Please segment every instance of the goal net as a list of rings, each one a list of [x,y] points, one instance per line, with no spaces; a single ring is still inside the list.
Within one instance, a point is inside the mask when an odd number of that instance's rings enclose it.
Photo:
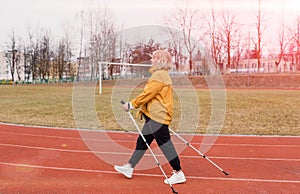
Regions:
[[[102,94],[102,81],[105,80],[125,79],[142,78],[150,77],[149,68],[152,66],[149,64],[136,64],[126,63],[106,62],[100,62],[99,65],[99,94]]]

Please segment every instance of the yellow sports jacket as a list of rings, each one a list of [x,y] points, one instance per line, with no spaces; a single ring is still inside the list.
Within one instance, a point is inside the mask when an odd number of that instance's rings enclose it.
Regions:
[[[169,125],[172,119],[173,111],[172,83],[171,78],[167,70],[157,70],[153,71],[151,76],[147,82],[142,93],[135,98],[131,101],[131,105],[136,109],[141,107],[140,113],[143,113],[150,118],[155,121],[164,124]]]

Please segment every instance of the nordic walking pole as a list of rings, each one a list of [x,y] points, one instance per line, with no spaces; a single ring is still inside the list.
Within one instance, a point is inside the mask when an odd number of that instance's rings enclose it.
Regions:
[[[167,177],[158,160],[151,148],[147,142],[144,136],[139,128],[139,127],[133,117],[131,113],[130,112],[129,110],[128,112],[127,112],[129,116],[133,122],[144,142],[148,148],[150,152],[155,160],[156,163],[160,169],[167,181],[172,190],[172,191],[174,194],[178,194],[178,192],[174,189],[172,185],[169,181]],[[125,104],[125,103],[122,99],[121,104]]]
[[[225,171],[216,164],[203,154],[197,149],[188,142],[174,131],[172,129],[168,129],[174,134],[188,146],[198,153],[204,158],[207,160],[217,168],[221,171],[227,176],[229,175],[229,173]]]

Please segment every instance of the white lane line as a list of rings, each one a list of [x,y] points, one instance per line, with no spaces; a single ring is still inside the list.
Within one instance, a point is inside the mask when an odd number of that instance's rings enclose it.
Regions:
[[[265,179],[245,178],[232,178],[228,177],[224,178],[220,177],[210,177],[190,176],[185,176],[189,179],[193,179],[210,180],[232,181],[236,181],[253,182],[258,182],[277,183],[287,183],[300,184],[300,180],[287,180],[269,179]],[[21,167],[34,168],[42,169],[57,170],[68,171],[85,172],[98,173],[115,174],[119,174],[115,171],[99,170],[88,169],[70,168],[57,167],[47,166],[34,165],[26,164],[20,164],[4,162],[0,162],[0,165],[4,165]],[[163,175],[157,174],[153,174],[135,173],[136,176],[140,176],[157,177],[163,177]]]
[[[278,183],[295,183],[300,184],[300,181],[298,180],[284,180],[268,179],[263,179],[247,178],[229,178],[213,177],[199,177],[191,176],[187,176],[187,178],[196,179],[214,180],[231,181],[237,181],[254,182],[261,182]]]
[[[103,133],[101,132],[107,133],[105,132],[114,133],[119,133],[123,134],[130,133],[138,134],[138,132],[136,131],[127,131],[109,130],[100,129],[96,130],[92,129],[76,128],[70,128],[58,127],[42,126],[30,125],[26,124],[22,124],[10,123],[0,122],[0,125],[14,126],[19,127],[29,128],[42,129],[58,130],[63,131],[73,131],[98,132]],[[203,137],[210,136],[229,137],[252,137],[271,138],[300,138],[300,136],[284,135],[262,135],[236,134],[190,134],[182,132],[179,131],[178,134],[184,136],[199,136]]]
[[[29,149],[36,149],[41,150],[58,151],[62,152],[81,153],[89,153],[98,154],[125,155],[130,155],[133,153],[125,152],[105,152],[101,151],[81,150],[74,150],[68,149],[52,148],[42,147],[30,146],[22,145],[10,144],[6,144],[0,143],[0,146],[9,147],[15,147]],[[300,162],[300,158],[260,158],[240,157],[226,157],[212,156],[208,156],[209,158],[214,159],[236,160],[252,160],[271,161],[285,161],[296,162]],[[193,156],[182,155],[179,157],[183,158],[187,158],[196,159],[201,158],[203,157],[199,155]],[[161,157],[165,157],[161,154],[156,154],[156,156]],[[147,154],[146,152],[145,156],[152,156],[151,154]]]
[[[123,143],[128,143],[135,142],[135,140],[131,141],[127,140],[112,140],[114,139],[109,140],[95,139],[89,138],[69,137],[61,136],[43,135],[39,135],[22,133],[6,132],[0,132],[0,134],[9,134],[14,135],[27,136],[43,138],[48,138],[67,139],[73,140],[88,141],[95,141],[104,142],[111,141]],[[276,144],[233,144],[215,143],[211,146],[234,146],[251,147],[273,147],[300,148],[300,145],[290,145],[280,144],[282,145]],[[210,146],[212,145],[210,144],[199,142],[191,142],[192,145],[199,145],[206,146],[206,145]],[[174,144],[180,144],[180,145],[184,144],[185,146],[185,143],[181,142],[180,143],[176,141],[175,140]]]

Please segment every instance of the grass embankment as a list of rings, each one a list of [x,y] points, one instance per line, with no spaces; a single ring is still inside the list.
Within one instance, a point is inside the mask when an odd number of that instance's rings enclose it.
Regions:
[[[226,111],[224,123],[221,132],[223,134],[245,134],[268,135],[300,135],[300,111],[299,107],[300,103],[300,90],[269,90],[258,89],[248,90],[244,89],[240,90],[234,90],[230,89],[226,91]],[[60,127],[72,128],[76,127],[73,114],[72,103],[72,96],[73,86],[69,84],[62,84],[58,85],[18,85],[0,86],[0,122],[15,123],[29,125]],[[120,126],[116,121],[111,104],[112,88],[105,87],[102,95],[97,94],[97,89],[95,92],[95,108],[99,120],[105,129],[122,130]],[[198,127],[196,132],[201,133],[206,133],[207,126],[210,121],[212,103],[211,98],[210,91],[206,89],[197,89],[196,92],[199,103],[200,110]],[[174,121],[171,127],[176,129],[180,117],[179,102],[178,97],[175,95],[175,106]],[[140,92],[142,88],[136,88],[131,95],[134,96]],[[191,106],[195,105],[194,101],[189,103]],[[192,111],[184,114],[193,115]]]

